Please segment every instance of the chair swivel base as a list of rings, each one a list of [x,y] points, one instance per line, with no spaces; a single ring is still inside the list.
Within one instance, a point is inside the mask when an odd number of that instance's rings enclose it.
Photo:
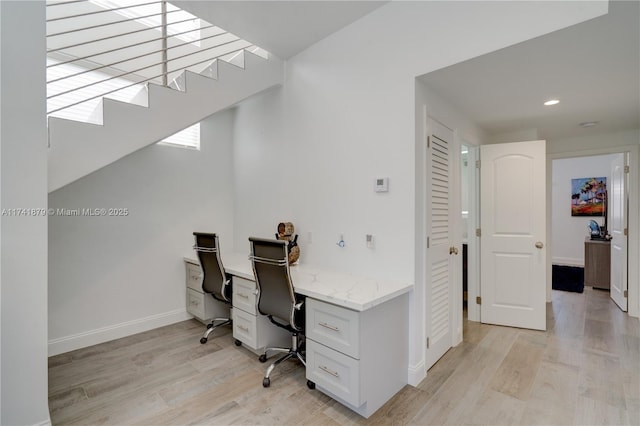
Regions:
[[[205,344],[208,340],[209,335],[217,328],[225,325],[232,324],[232,320],[228,318],[215,318],[211,320],[211,323],[207,324],[207,328],[203,336],[200,340],[200,344]],[[215,321],[221,321],[217,325]],[[236,346],[238,343],[236,340]]]
[[[270,387],[270,375],[275,368],[277,366],[284,361],[291,359],[299,359],[306,367],[306,363],[303,349],[302,351],[303,342],[299,343],[297,334],[292,334],[292,343],[291,348],[284,348],[274,347],[265,349],[265,353],[259,356],[259,361],[263,363],[267,361],[267,352],[270,351],[284,353],[286,354],[279,358],[268,367],[263,380],[263,387]],[[311,388],[308,382],[308,386]]]

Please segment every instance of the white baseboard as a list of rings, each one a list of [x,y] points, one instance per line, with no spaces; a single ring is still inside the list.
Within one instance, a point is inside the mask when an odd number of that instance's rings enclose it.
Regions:
[[[584,259],[578,258],[553,257],[552,260],[552,264],[555,265],[573,266],[580,267],[584,267]]]
[[[424,361],[422,361],[417,364],[412,366],[410,365],[408,368],[408,384],[412,386],[417,386],[426,376]]]
[[[130,321],[80,333],[51,340],[48,343],[48,355],[52,356],[116,339],[186,320],[193,317],[183,308]]]

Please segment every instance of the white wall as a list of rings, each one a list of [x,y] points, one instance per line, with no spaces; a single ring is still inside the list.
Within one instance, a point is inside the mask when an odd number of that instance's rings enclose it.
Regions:
[[[3,214],[1,225],[2,246],[0,256],[1,283],[0,328],[0,388],[1,402],[0,425],[30,425],[50,423],[47,395],[47,220],[40,210],[34,213]],[[47,145],[45,119],[45,2],[25,2],[1,1],[0,6],[1,98],[0,119],[1,123],[0,205],[2,209],[46,209],[47,205]]]
[[[590,177],[605,177],[610,181],[610,173],[611,161],[622,154],[594,156],[552,160],[552,222],[551,226],[552,234],[552,264],[579,266],[584,266],[584,241],[588,233],[588,224],[590,220],[594,220],[603,226],[604,221],[603,217],[571,217],[571,179]]]
[[[234,199],[235,219],[234,223],[235,247],[236,252],[250,252],[248,237],[253,236],[267,238],[272,238],[276,231],[278,223],[293,220],[292,213],[293,205],[301,199],[289,190],[292,184],[299,177],[289,172],[293,166],[287,159],[283,133],[283,88],[275,88],[240,103],[236,108],[234,131],[233,165],[236,195]],[[299,227],[295,231],[300,233],[299,223],[293,223]]]
[[[625,130],[613,133],[609,133],[603,134],[587,129],[583,130],[585,135],[569,138],[547,140],[547,153],[556,155],[578,151],[583,152],[588,152],[589,150],[600,151],[607,148],[624,147],[629,146],[640,145],[640,129],[635,129]]]
[[[416,203],[416,132],[415,77],[422,74],[606,13],[606,2],[391,2],[349,26],[319,42],[287,62],[282,104],[285,126],[282,132],[255,135],[255,139],[236,135],[235,143],[241,148],[259,144],[263,152],[280,152],[279,165],[268,160],[236,165],[240,172],[260,177],[260,185],[238,187],[237,199],[257,199],[252,217],[246,217],[235,228],[248,227],[265,212],[274,217],[274,205],[280,204],[284,215],[292,211],[291,217],[301,235],[303,261],[368,275],[373,275],[411,282],[416,280]],[[251,126],[281,106],[273,99],[237,118],[236,129]],[[410,322],[423,323],[422,282],[419,278],[411,300]],[[410,368],[419,369],[419,353],[424,335],[419,323],[411,332]],[[375,177],[389,177],[389,193],[373,193]],[[374,234],[375,249],[366,248],[365,234]],[[344,235],[346,246],[341,249],[335,245],[340,234]],[[271,188],[273,196],[264,196],[264,188]],[[283,184],[282,172],[285,168],[289,179]],[[308,232],[313,232],[313,243],[308,242]]]
[[[49,323],[50,354],[56,354],[189,318],[185,310],[185,276],[182,256],[193,256],[193,230],[219,233],[222,248],[233,249],[233,205],[232,142],[233,111],[229,110],[206,118],[201,125],[201,151],[154,145],[136,152],[49,195],[49,206],[54,209],[101,208],[127,208],[129,214],[124,217],[74,217],[54,216],[49,219]]]
[[[492,134],[488,139],[487,143],[491,144],[498,143],[507,143],[514,142],[527,141],[540,140],[539,134],[537,129],[527,129],[523,130],[517,131],[497,134]]]

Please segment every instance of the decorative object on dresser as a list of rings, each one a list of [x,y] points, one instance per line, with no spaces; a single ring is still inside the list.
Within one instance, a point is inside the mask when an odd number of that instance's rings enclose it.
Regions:
[[[197,253],[201,268],[201,287],[204,293],[210,294],[215,301],[220,305],[225,306],[226,317],[209,317],[205,314],[206,319],[210,319],[200,343],[205,344],[210,334],[220,326],[227,325],[232,323],[231,316],[228,309],[232,302],[232,290],[231,277],[225,273],[220,254],[218,238],[216,234],[198,232],[194,232],[195,242],[194,248]]]

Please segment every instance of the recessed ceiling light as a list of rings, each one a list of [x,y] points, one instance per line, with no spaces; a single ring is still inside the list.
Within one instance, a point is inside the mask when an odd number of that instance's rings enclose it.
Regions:
[[[545,102],[544,103],[545,106],[550,106],[558,104],[560,101],[556,99],[552,99]]]
[[[592,127],[597,125],[599,123],[596,121],[587,121],[589,122],[585,122],[579,123],[579,126],[583,128],[587,128]]]

